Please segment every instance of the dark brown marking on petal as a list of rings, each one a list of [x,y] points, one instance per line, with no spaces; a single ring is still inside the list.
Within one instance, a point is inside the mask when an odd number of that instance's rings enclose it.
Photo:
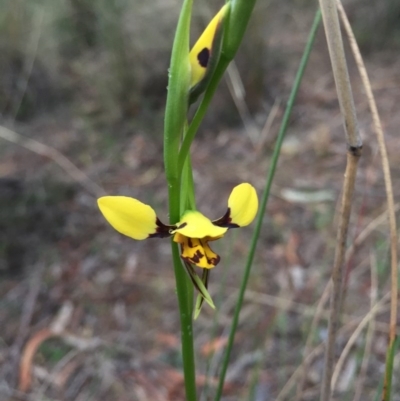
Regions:
[[[230,208],[228,208],[225,214],[220,218],[212,222],[213,224],[221,227],[225,227],[229,229],[233,228],[237,228],[241,227],[237,224],[235,223],[232,223],[231,214]]]
[[[203,246],[207,246],[212,253],[215,254],[215,257],[207,257],[207,251],[205,257],[206,255],[207,262],[215,267],[220,261],[220,256],[214,252],[213,251],[209,245],[207,241]]]
[[[148,238],[164,238],[172,236],[171,231],[173,230],[177,227],[173,225],[165,225],[157,216],[156,221],[156,225],[157,225],[155,233],[150,234]]]
[[[178,226],[174,229],[180,229],[185,227],[186,225],[187,227],[187,223],[185,222],[183,223],[179,226]]]
[[[188,245],[190,248],[193,248],[193,244],[191,238],[187,237]]]
[[[215,258],[207,258],[208,263],[214,266],[215,266],[220,262],[220,258],[219,256]]]
[[[210,49],[206,48],[204,48],[198,53],[197,58],[201,67],[206,68],[208,64],[210,56]]]
[[[191,257],[191,261],[195,264],[199,263],[199,262],[204,256],[204,254],[199,250],[197,250],[195,254]]]
[[[231,221],[230,214],[230,208],[228,208],[225,214],[220,218],[216,220],[212,221],[213,224],[221,227],[227,227]]]

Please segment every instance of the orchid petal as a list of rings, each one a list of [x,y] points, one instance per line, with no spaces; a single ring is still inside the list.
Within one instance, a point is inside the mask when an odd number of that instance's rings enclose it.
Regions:
[[[177,227],[172,233],[176,232],[190,238],[203,238],[208,236],[211,237],[219,237],[227,232],[227,228],[214,225],[210,220],[201,213],[197,211],[186,211],[183,215],[179,223],[176,224]]]
[[[201,82],[205,76],[208,68],[211,64],[210,61],[215,50],[214,45],[214,41],[218,32],[219,27],[227,9],[227,5],[224,5],[211,21],[191,50],[189,55],[189,59],[191,66],[191,87],[193,87]],[[222,40],[222,36],[218,39]]]
[[[98,205],[103,215],[112,227],[120,233],[137,240],[142,240],[147,238],[151,235],[157,233],[157,219],[155,211],[150,206],[143,203],[136,199],[123,196],[106,196],[98,199]]]
[[[229,198],[228,203],[230,222],[239,226],[239,227],[243,227],[249,225],[254,219],[257,213],[258,209],[258,199],[257,194],[254,187],[248,183],[242,183],[233,189]]]

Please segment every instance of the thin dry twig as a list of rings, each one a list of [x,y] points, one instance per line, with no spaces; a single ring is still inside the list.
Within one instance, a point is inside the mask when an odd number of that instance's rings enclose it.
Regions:
[[[314,317],[316,314],[320,319],[329,320],[329,312],[322,309],[323,303],[327,301],[326,297],[329,297],[330,293],[329,284],[324,291],[323,296],[318,302],[317,308],[311,306],[266,294],[264,294],[249,290],[246,293],[245,299],[260,305],[266,305],[300,314],[304,317]],[[343,314],[342,318],[345,323],[360,321],[365,317],[346,314]],[[389,334],[389,324],[383,322],[376,322],[376,330],[382,333]],[[249,309],[248,315],[252,317],[252,309]],[[397,329],[396,333],[400,336],[400,329]],[[389,311],[390,305],[387,308]],[[242,320],[246,322],[246,319]]]
[[[354,57],[365,89],[370,110],[382,160],[382,167],[384,175],[386,194],[388,206],[388,210],[390,231],[391,257],[391,306],[390,321],[389,348],[393,346],[396,337],[397,315],[398,281],[397,258],[397,232],[393,191],[390,169],[384,135],[377,107],[368,76],[361,54],[346,14],[344,9],[340,0],[336,0],[338,8]],[[384,391],[386,391],[389,377],[385,377]]]
[[[325,305],[329,298],[331,294],[331,282],[329,281],[324,290],[318,302],[317,308],[310,326],[309,332],[304,349],[304,356],[308,356],[311,352],[311,350],[314,334],[318,324],[322,317],[324,310]],[[308,366],[308,364],[305,357],[302,363],[302,369],[299,374],[300,375],[296,392],[296,396],[295,401],[301,400],[302,394],[306,379],[306,373]]]
[[[358,128],[358,124],[343,45],[337,9],[335,0],[319,0],[328,46],[341,112],[344,119],[344,126],[348,147],[346,168],[341,205],[340,219],[337,234],[334,263],[332,273],[332,281],[333,287],[330,308],[330,318],[328,328],[328,339],[325,353],[324,372],[320,398],[321,401],[329,401],[331,397],[331,380],[334,363],[334,350],[341,306],[341,298],[343,282],[344,258],[350,216],[357,168],[362,149],[362,143]]]
[[[319,355],[324,349],[324,343],[322,342],[315,347],[304,359],[302,363],[294,372],[280,392],[276,398],[276,401],[283,401],[290,392],[296,381],[301,375],[308,365],[309,366],[315,357]],[[379,313],[384,312],[386,308],[385,304],[390,297],[390,293],[388,291],[374,307],[373,311],[371,310],[367,315],[362,318],[361,322],[365,325],[369,323]],[[354,324],[357,324],[358,320],[353,320],[345,324],[338,332],[339,334],[343,334],[347,332],[354,327]]]
[[[278,113],[280,108],[280,104],[281,102],[280,98],[276,98],[272,107],[269,113],[266,121],[260,133],[258,142],[256,148],[256,154],[259,155],[264,147],[273,124]]]
[[[256,125],[252,117],[249,109],[246,103],[245,98],[245,90],[244,85],[237,67],[235,62],[233,60],[227,68],[227,82],[229,91],[237,109],[242,120],[244,127],[249,138],[254,147],[259,140],[259,130]]]
[[[329,401],[331,396],[330,385],[334,362],[334,347],[336,340],[336,334],[339,320],[341,305],[341,296],[342,292],[345,249],[350,216],[357,169],[359,156],[355,155],[351,152],[348,152],[344,186],[342,198],[342,202],[340,216],[341,216],[336,240],[336,246],[334,263],[332,275],[332,284],[333,286],[330,307],[330,316],[328,328],[328,341],[325,356],[325,365],[324,378],[321,391],[321,401]]]
[[[104,195],[105,193],[104,189],[102,188],[88,177],[84,172],[77,167],[66,157],[56,149],[32,139],[26,137],[3,126],[0,126],[0,137],[6,140],[19,145],[33,152],[50,159],[57,164],[72,178],[84,187],[89,192],[94,196],[97,197]]]
[[[45,393],[50,386],[56,386],[61,387],[62,378],[60,377],[60,373],[67,367],[80,352],[79,350],[71,350],[63,357],[58,361],[54,367],[51,372],[45,371],[43,377],[43,383],[35,393],[35,395],[39,400],[45,399]]]
[[[356,384],[355,388],[355,392],[354,396],[353,401],[360,401],[362,392],[367,376],[367,371],[369,360],[372,350],[373,338],[375,330],[376,323],[375,319],[371,319],[366,336],[365,344],[365,348],[360,370],[359,377]],[[375,254],[371,253],[371,264],[370,262],[371,270],[370,268],[371,276],[371,310],[375,302],[376,302],[378,294],[378,276],[376,259]]]
[[[351,349],[359,337],[361,333],[368,324],[369,323],[374,321],[376,314],[386,302],[389,297],[389,293],[384,297],[372,307],[368,314],[363,318],[349,339],[341,354],[333,372],[331,386],[333,391],[336,385],[337,380],[342,369],[345,361]]]
[[[307,368],[312,362],[316,356],[320,355],[324,350],[324,345],[325,344],[321,343],[310,351],[303,360],[302,364],[296,368],[294,372],[281,390],[276,398],[276,401],[281,401],[285,400],[287,396],[290,392],[295,383],[297,379],[301,380],[302,376]]]
[[[370,234],[377,229],[377,227],[387,221],[388,215],[388,210],[385,211],[368,223],[368,225],[361,231],[347,250],[345,256],[345,263],[349,263],[348,262],[354,253],[356,248],[361,245]],[[400,209],[400,203],[394,204],[394,210],[396,214]]]

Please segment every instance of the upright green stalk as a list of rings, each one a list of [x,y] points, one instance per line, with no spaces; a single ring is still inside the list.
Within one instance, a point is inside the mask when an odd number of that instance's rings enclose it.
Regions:
[[[178,169],[178,157],[180,141],[184,132],[188,107],[188,97],[190,81],[189,48],[189,38],[192,0],[184,0],[176,31],[172,52],[170,65],[164,129],[164,161],[166,176],[168,184],[169,206],[169,217],[172,224],[176,223],[180,218],[180,173]],[[192,316],[192,287],[182,266],[177,243],[171,242],[177,294],[180,314],[182,351],[186,397],[187,401],[196,401],[195,363],[193,343]]]
[[[221,397],[226,374],[232,348],[237,327],[239,321],[239,317],[253,261],[258,240],[260,234],[265,210],[269,196],[272,183],[278,161],[283,140],[289,123],[289,119],[308,60],[321,19],[321,12],[318,10],[315,16],[314,21],[308,39],[295,79],[282,122],[278,135],[269,170],[264,191],[260,205],[259,211],[245,268],[241,283],[238,299],[236,305],[228,342],[219,377],[219,382],[215,398],[215,401],[219,401]]]
[[[394,359],[397,351],[399,347],[400,343],[399,337],[395,336],[393,343],[389,344],[386,357],[386,361],[385,376],[383,387],[383,396],[382,401],[391,401],[392,386],[392,382],[394,366]]]

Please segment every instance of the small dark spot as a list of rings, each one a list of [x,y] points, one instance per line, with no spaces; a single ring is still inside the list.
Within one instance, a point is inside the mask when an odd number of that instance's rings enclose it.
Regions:
[[[193,244],[191,238],[188,237],[187,239],[188,241],[188,246],[191,248],[193,248]]]
[[[187,226],[187,223],[186,222],[182,223],[179,227],[178,225],[177,229],[185,228],[183,227]]]
[[[204,256],[198,249],[191,259],[194,264],[198,263]]]
[[[206,68],[208,64],[210,56],[210,51],[208,48],[204,48],[199,52],[197,57],[200,65],[201,66],[204,68]]]

